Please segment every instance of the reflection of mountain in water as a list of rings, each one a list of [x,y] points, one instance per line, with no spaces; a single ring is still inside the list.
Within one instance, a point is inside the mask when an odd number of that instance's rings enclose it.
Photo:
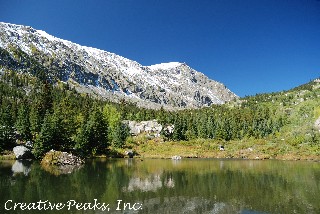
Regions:
[[[172,177],[167,178],[163,183],[161,179],[161,174],[152,174],[145,178],[134,177],[129,180],[129,182],[128,186],[123,188],[124,191],[126,192],[130,192],[138,190],[145,192],[150,191],[156,191],[164,186],[169,188],[173,188],[175,186],[174,181],[172,178]]]
[[[37,161],[32,162],[30,173],[26,177],[23,172],[28,172],[28,168],[12,171],[17,167],[11,167],[16,161],[0,161],[0,204],[4,205],[7,200],[12,200],[16,202],[24,202],[46,198],[52,201],[75,200],[81,202],[91,202],[96,198],[100,202],[110,203],[110,213],[118,214],[123,213],[143,213],[157,214],[168,213],[177,214],[181,213],[252,214],[281,213],[320,213],[320,206],[319,201],[320,195],[319,186],[320,176],[319,169],[320,165],[316,162],[265,161],[198,159],[184,159],[180,161],[148,159],[141,160],[133,159],[91,159],[80,169],[66,175],[56,176],[45,171]],[[136,212],[128,211],[115,211],[119,198],[124,203],[143,203],[143,209]],[[94,210],[74,212],[74,214],[83,213],[107,213]],[[4,206],[0,206],[0,213],[7,213]],[[19,161],[15,165],[20,166]]]

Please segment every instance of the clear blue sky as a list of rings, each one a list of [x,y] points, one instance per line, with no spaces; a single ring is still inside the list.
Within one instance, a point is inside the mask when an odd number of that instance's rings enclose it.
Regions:
[[[115,53],[145,65],[174,61],[185,62],[193,68],[224,84],[239,96],[252,95],[257,93],[281,91],[300,85],[320,76],[320,0],[314,0],[99,0],[19,0],[0,0],[0,21],[31,26],[63,39],[69,40],[82,45],[94,47]]]

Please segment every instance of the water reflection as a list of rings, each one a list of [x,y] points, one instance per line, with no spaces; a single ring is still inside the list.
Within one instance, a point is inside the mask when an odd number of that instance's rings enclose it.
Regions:
[[[12,166],[11,171],[12,169],[13,175],[15,175],[19,173],[21,173],[25,175],[25,177],[26,175],[27,177],[31,170],[31,164],[32,162],[28,160],[16,160]]]
[[[155,191],[163,187],[164,186],[169,188],[173,188],[174,186],[174,181],[172,177],[166,178],[163,182],[162,179],[162,174],[152,174],[145,178],[135,177],[130,178],[128,186],[122,189],[127,192],[136,191],[145,191],[143,192],[150,191]]]
[[[42,169],[43,169],[48,172],[54,175],[57,175],[70,174],[82,168],[82,165],[56,165],[42,164]]]
[[[3,205],[8,199],[19,202],[36,202],[40,200],[47,200],[55,202],[65,202],[71,199],[82,202],[92,202],[94,198],[101,202],[110,203],[110,207],[116,207],[117,200],[121,199],[125,202],[132,203],[138,202],[143,204],[143,209],[137,213],[232,213],[251,214],[278,213],[320,213],[320,163],[312,162],[296,162],[245,160],[191,160],[185,159],[177,161],[167,160],[151,160],[123,159],[116,160],[101,159],[88,161],[82,168],[70,173],[57,176],[46,171],[36,162],[31,163],[11,162],[0,162],[0,213],[4,213]],[[113,209],[108,213],[123,213]],[[88,209],[85,213],[98,213]],[[84,213],[79,211],[73,209],[73,213]],[[37,213],[24,211],[23,213]]]

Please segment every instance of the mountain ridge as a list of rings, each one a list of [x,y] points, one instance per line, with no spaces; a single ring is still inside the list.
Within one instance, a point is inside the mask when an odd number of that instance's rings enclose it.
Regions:
[[[20,50],[46,68],[50,78],[69,83],[79,92],[88,93],[101,98],[116,102],[123,100],[130,102],[135,103],[139,106],[149,108],[159,108],[162,106],[166,108],[196,108],[206,106],[213,104],[222,104],[238,97],[221,83],[210,79],[202,73],[195,70],[190,67],[185,63],[175,62],[164,63],[148,66],[144,66],[135,61],[126,58],[110,52],[91,47],[84,46],[65,40],[53,36],[41,30],[36,30],[31,27],[0,22],[0,48],[9,52],[10,56],[14,61],[19,62],[19,60],[14,54],[15,51]],[[2,58],[0,65],[6,67],[6,61]]]

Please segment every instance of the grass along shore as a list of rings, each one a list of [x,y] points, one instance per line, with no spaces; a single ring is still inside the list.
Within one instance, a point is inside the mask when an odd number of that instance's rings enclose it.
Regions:
[[[204,139],[198,139],[187,141],[165,141],[161,138],[147,139],[145,135],[141,135],[136,137],[129,137],[126,142],[125,146],[121,149],[112,149],[111,154],[96,156],[97,157],[125,157],[125,151],[132,150],[135,154],[135,158],[153,158],[166,159],[176,155],[185,158],[220,158],[253,159],[257,159],[261,160],[266,159],[293,160],[307,160],[320,161],[320,144],[290,144],[284,139],[252,139],[228,141]],[[14,153],[11,151],[4,151],[0,156],[0,160],[11,160],[15,159]],[[220,151],[220,145],[224,145],[224,150]]]
[[[235,140],[226,142],[217,140],[198,139],[187,141],[175,141],[177,142],[169,141],[165,142],[160,138],[148,140],[143,136],[136,137],[130,137],[127,141],[124,149],[118,149],[116,153],[124,154],[126,150],[131,150],[135,152],[137,157],[144,158],[170,158],[176,155],[180,156],[183,158],[232,158],[255,159],[268,159],[291,160],[309,160],[320,161],[320,146],[318,145],[306,144],[292,145],[283,139],[259,139]],[[224,145],[224,150],[220,151],[220,145]]]

